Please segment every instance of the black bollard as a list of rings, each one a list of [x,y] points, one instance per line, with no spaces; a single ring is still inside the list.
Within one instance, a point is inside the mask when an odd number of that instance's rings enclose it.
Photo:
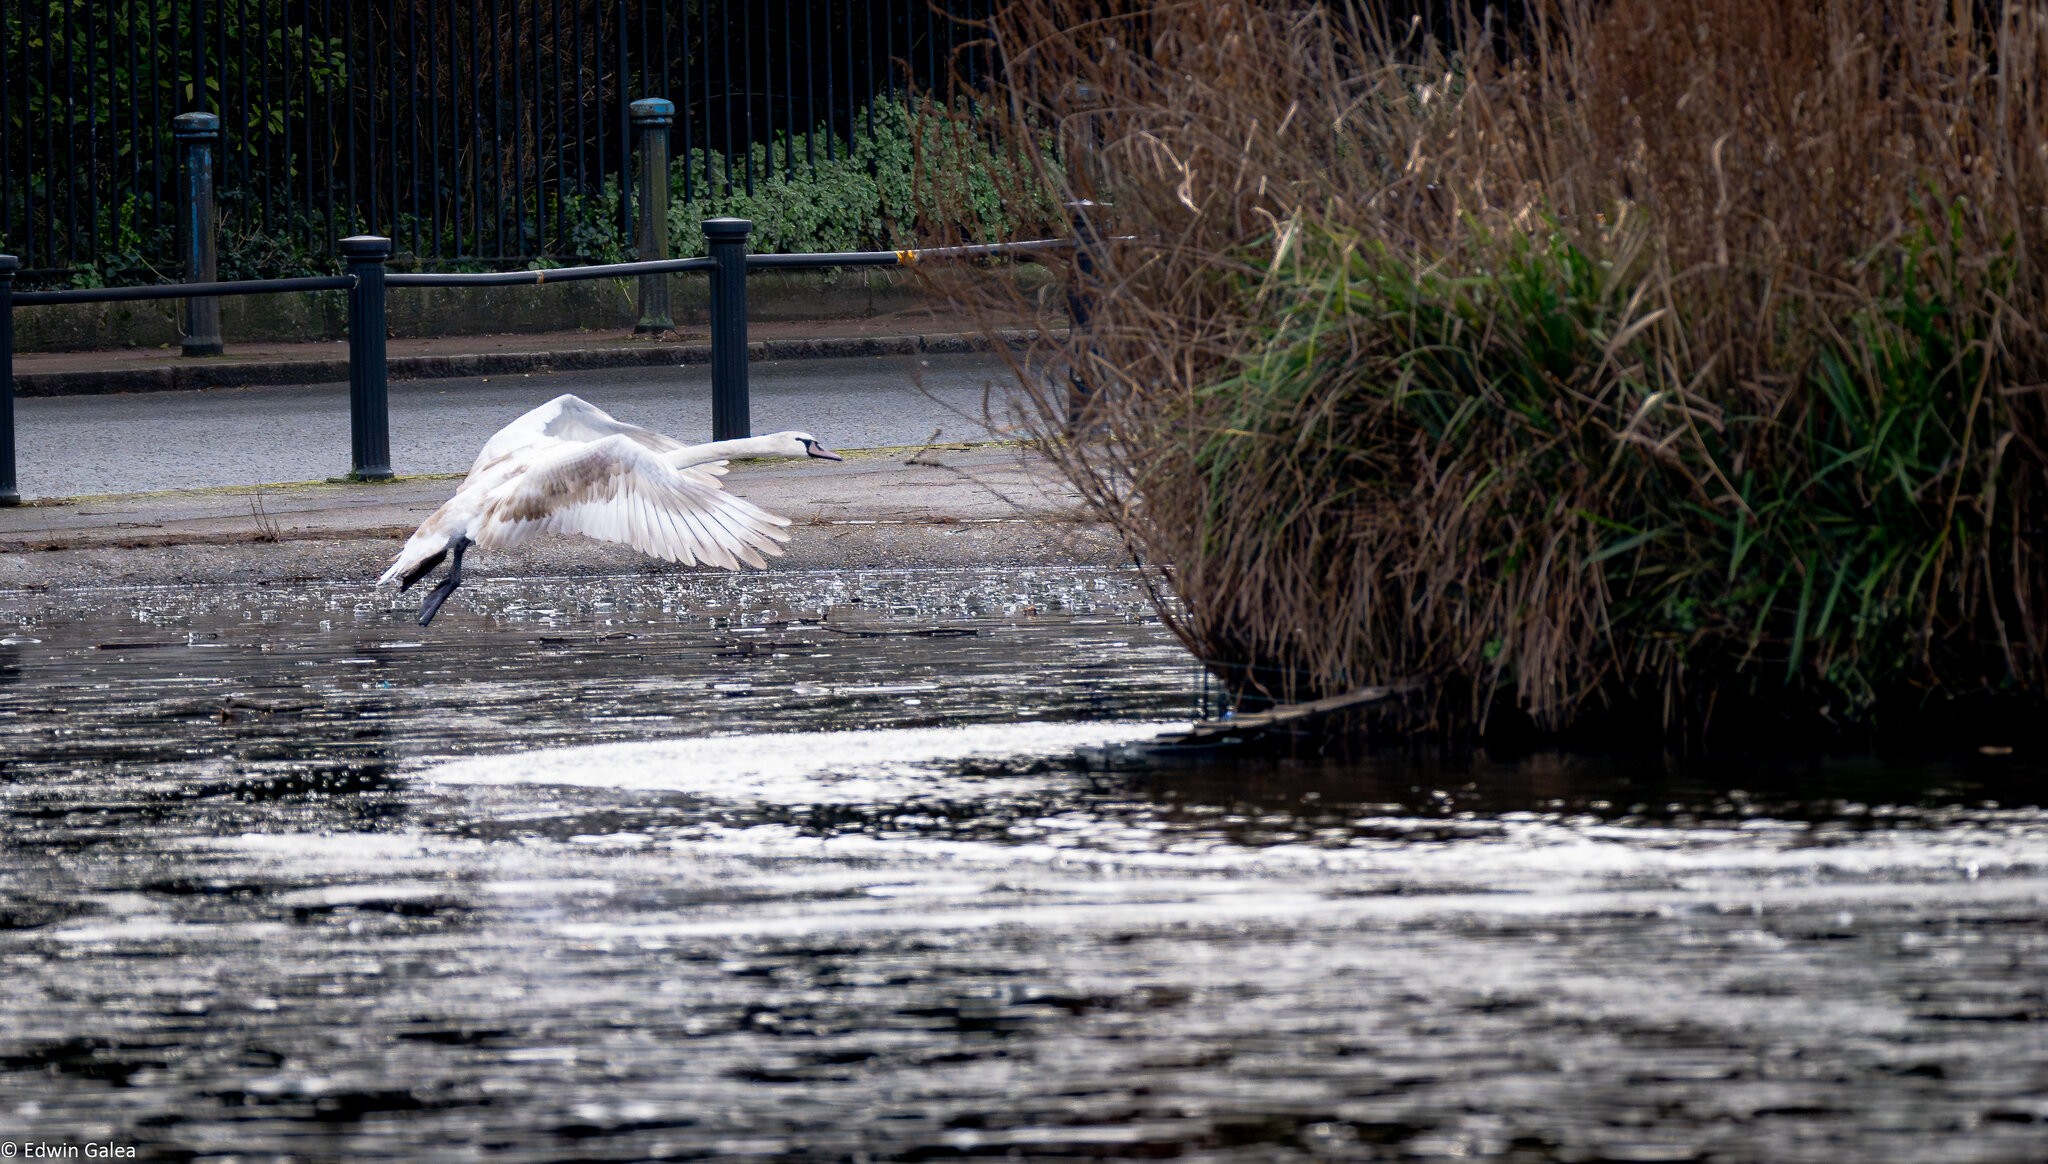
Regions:
[[[346,273],[357,281],[348,293],[349,377],[351,406],[353,477],[359,480],[387,480],[393,476],[389,463],[389,442],[385,265],[392,253],[391,240],[380,236],[353,236],[340,240],[339,248],[346,264]]]
[[[17,256],[0,254],[0,508],[20,505],[16,471],[13,358],[14,354],[12,304],[14,276],[21,266]]]
[[[669,204],[669,132],[676,108],[670,100],[648,97],[631,103],[631,118],[639,139],[639,205],[636,258],[644,261],[670,258],[667,219]],[[639,313],[634,332],[649,334],[672,330],[668,274],[654,273],[639,276]]]
[[[747,239],[754,225],[748,219],[716,218],[703,221],[702,227],[710,256],[718,265],[711,274],[710,319],[712,338],[712,439],[718,441],[750,437],[751,433],[748,375],[748,327],[746,293]]]
[[[219,116],[205,111],[182,114],[173,119],[173,134],[180,146],[181,164],[180,228],[185,282],[211,282],[217,279],[217,212],[214,180],[215,148],[221,137]],[[220,302],[216,296],[186,298],[181,354],[188,357],[222,354]]]

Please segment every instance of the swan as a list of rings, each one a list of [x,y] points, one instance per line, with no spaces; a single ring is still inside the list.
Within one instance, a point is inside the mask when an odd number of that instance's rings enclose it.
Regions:
[[[492,436],[453,495],[418,527],[377,583],[397,582],[403,593],[452,554],[448,575],[423,601],[418,625],[427,626],[461,581],[463,557],[470,546],[496,549],[520,544],[537,532],[570,533],[623,544],[661,559],[733,569],[765,566],[764,556],[780,555],[789,522],[723,490],[719,480],[727,459],[743,457],[798,457],[837,461],[844,459],[807,433],[790,431],[688,447],[662,433],[621,422],[573,395],[563,395],[526,413]]]
[[[619,434],[660,455],[673,468],[688,468],[725,460],[752,457],[807,457],[835,461],[844,460],[810,435],[799,431],[783,431],[767,435],[688,446],[662,433],[620,421],[573,394],[563,394],[527,412],[496,432],[479,452],[464,483],[465,488],[492,462],[520,450],[558,442],[588,443]]]

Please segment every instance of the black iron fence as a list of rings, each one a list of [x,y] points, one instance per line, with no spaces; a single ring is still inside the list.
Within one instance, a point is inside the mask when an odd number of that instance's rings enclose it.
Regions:
[[[476,273],[386,272],[394,244],[382,236],[352,236],[338,241],[347,273],[335,276],[34,291],[13,289],[22,262],[16,256],[0,253],[0,507],[20,504],[15,440],[13,314],[18,307],[171,298],[190,300],[232,295],[347,290],[352,474],[362,480],[390,479],[385,297],[388,288],[478,285],[534,285],[613,277],[637,277],[649,283],[680,272],[705,272],[710,276],[713,441],[750,436],[746,277],[752,270],[862,266],[905,266],[923,262],[1004,256],[1032,259],[1050,251],[1075,250],[1085,254],[1095,236],[1084,227],[1072,238],[886,251],[750,255],[746,243],[753,224],[742,219],[720,218],[702,223],[709,256],[563,268]]]
[[[220,118],[218,173],[224,249],[252,271],[325,264],[340,236],[375,231],[425,266],[498,263],[587,253],[579,232],[599,224],[633,236],[630,98],[658,94],[676,103],[674,142],[685,199],[709,201],[812,173],[878,130],[876,107],[912,91],[944,95],[955,77],[972,84],[986,68],[976,26],[995,0],[12,0],[0,6],[0,248],[22,257],[24,282],[129,281],[162,274],[177,233],[174,115],[206,111]],[[611,179],[621,198],[599,198]]]

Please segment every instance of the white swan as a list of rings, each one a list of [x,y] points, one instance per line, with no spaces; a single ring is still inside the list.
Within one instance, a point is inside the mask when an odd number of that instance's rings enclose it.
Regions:
[[[460,583],[463,555],[472,544],[489,550],[516,545],[541,532],[570,533],[622,544],[664,560],[731,568],[765,566],[764,556],[780,555],[789,522],[724,491],[716,478],[725,472],[724,459],[740,457],[798,457],[843,460],[807,433],[791,431],[687,447],[663,434],[619,421],[573,395],[563,395],[523,415],[490,438],[456,493],[418,528],[377,583],[398,582],[402,593],[453,553],[448,575],[424,601],[418,623],[427,625]]]
[[[686,468],[734,458],[757,457],[812,457],[836,461],[843,459],[802,431],[784,431],[762,436],[687,446],[659,432],[622,422],[573,394],[564,394],[527,412],[498,431],[480,451],[464,483],[465,488],[492,462],[520,450],[559,442],[590,443],[618,434],[661,456],[673,468]]]

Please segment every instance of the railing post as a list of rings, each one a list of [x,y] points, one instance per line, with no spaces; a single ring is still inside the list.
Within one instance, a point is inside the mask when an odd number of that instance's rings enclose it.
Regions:
[[[360,480],[386,480],[393,476],[390,466],[386,342],[385,265],[392,253],[392,241],[382,236],[344,237],[338,245],[348,272],[357,281],[348,293],[349,376],[351,406],[353,477]]]
[[[639,209],[637,235],[637,259],[644,261],[670,258],[667,218],[669,206],[669,132],[676,108],[670,100],[648,97],[631,103],[631,119],[639,139]],[[634,329],[636,333],[658,333],[672,330],[668,274],[644,274],[639,277],[639,316]]]
[[[13,362],[14,350],[12,304],[14,276],[21,264],[17,256],[0,254],[0,508],[20,505],[16,471]]]
[[[174,137],[179,144],[181,159],[180,227],[185,282],[209,282],[217,280],[217,212],[214,181],[214,149],[220,138],[220,119],[213,113],[191,112],[173,118]],[[182,353],[185,357],[219,355],[224,351],[220,329],[220,305],[218,297],[205,296],[185,299]]]
[[[710,319],[712,346],[712,439],[716,441],[751,437],[749,392],[746,246],[753,224],[748,219],[716,218],[703,221],[702,227],[710,256],[718,264],[711,274]]]
[[[1067,408],[1067,429],[1071,433],[1079,430],[1094,390],[1080,368],[1090,347],[1089,333],[1092,317],[1097,254],[1100,239],[1098,213],[1105,208],[1099,203],[1085,199],[1067,203],[1074,239],[1072,272],[1066,289],[1069,320],[1069,350],[1073,355],[1069,370],[1070,387]]]

